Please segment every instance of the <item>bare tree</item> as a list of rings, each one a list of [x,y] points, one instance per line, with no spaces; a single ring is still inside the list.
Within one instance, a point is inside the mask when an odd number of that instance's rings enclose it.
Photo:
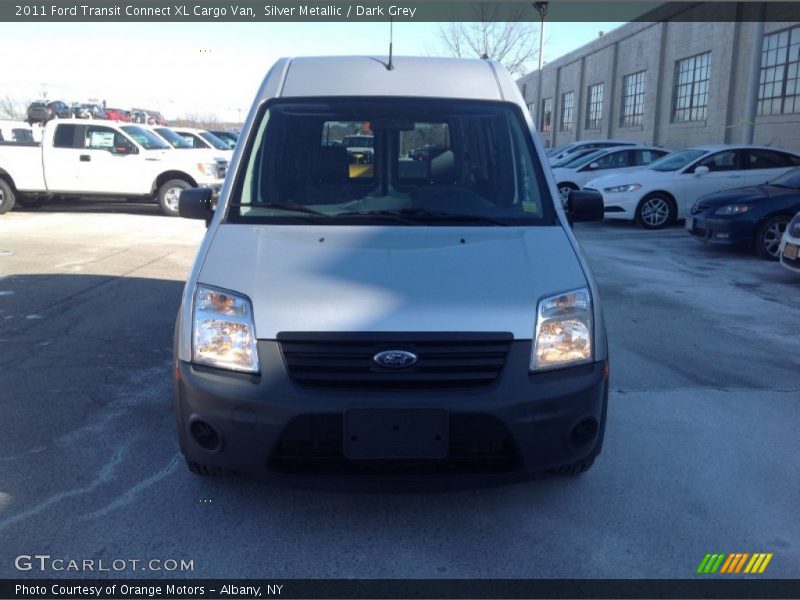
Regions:
[[[522,75],[530,70],[530,66],[538,60],[539,31],[537,26],[528,21],[533,10],[528,3],[511,4],[504,3],[480,2],[475,5],[473,22],[441,24],[439,31],[440,48],[452,56],[463,57],[489,58],[501,62],[512,75]]]
[[[26,105],[7,95],[6,97],[0,98],[0,118],[18,121],[26,120]]]

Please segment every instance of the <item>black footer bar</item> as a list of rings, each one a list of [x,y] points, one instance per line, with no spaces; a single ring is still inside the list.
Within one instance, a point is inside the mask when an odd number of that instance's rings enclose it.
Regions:
[[[578,599],[645,599],[649,598],[682,599],[706,598],[713,599],[800,599],[800,580],[776,579],[738,579],[704,578],[676,580],[629,580],[549,579],[545,580],[433,579],[411,580],[387,579],[224,580],[216,579],[190,580],[77,579],[21,580],[0,580],[0,599],[77,600],[102,599],[149,600],[252,599],[275,598],[302,599],[360,599],[375,598],[398,599],[492,599],[496,598],[515,599],[573,598]]]

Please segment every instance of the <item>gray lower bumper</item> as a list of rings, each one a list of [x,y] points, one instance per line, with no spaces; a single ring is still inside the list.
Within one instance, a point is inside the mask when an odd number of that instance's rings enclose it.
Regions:
[[[498,380],[486,387],[402,390],[324,389],[298,385],[288,375],[277,341],[260,341],[258,347],[263,373],[253,376],[196,366],[178,360],[175,366],[174,403],[182,452],[189,460],[235,470],[262,473],[300,463],[281,461],[296,447],[286,441],[305,443],[307,464],[354,464],[342,455],[342,417],[348,409],[435,409],[448,411],[451,431],[451,454],[439,462],[443,465],[455,461],[469,469],[471,456],[479,466],[495,451],[510,459],[500,463],[502,472],[527,472],[549,470],[599,454],[604,432],[608,387],[606,363],[598,363],[533,375],[528,372],[530,341],[514,341]],[[220,443],[212,449],[203,449],[189,429],[197,419],[209,424],[218,434]],[[576,438],[576,425],[590,429],[590,435]],[[505,446],[499,443],[499,437],[511,442]]]

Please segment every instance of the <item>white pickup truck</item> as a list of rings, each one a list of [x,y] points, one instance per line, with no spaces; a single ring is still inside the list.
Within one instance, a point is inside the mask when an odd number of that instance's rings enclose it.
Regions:
[[[178,200],[181,190],[192,187],[208,187],[218,193],[221,188],[227,168],[227,161],[172,151],[166,143],[151,132],[133,125],[121,126],[105,120],[53,120],[45,126],[41,144],[20,144],[0,143],[0,214],[7,212],[17,202],[25,206],[35,206],[52,197],[106,197],[147,198],[158,202],[164,214],[175,217],[178,213]]]

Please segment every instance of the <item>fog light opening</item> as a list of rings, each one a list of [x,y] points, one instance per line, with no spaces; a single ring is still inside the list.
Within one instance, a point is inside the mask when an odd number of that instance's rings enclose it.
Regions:
[[[215,451],[219,449],[221,445],[221,438],[215,428],[205,421],[198,419],[190,423],[190,433],[194,441],[205,450],[211,451]]]
[[[573,446],[578,447],[585,445],[595,438],[598,430],[598,423],[596,419],[592,418],[581,420],[573,429],[570,438],[570,440]]]

